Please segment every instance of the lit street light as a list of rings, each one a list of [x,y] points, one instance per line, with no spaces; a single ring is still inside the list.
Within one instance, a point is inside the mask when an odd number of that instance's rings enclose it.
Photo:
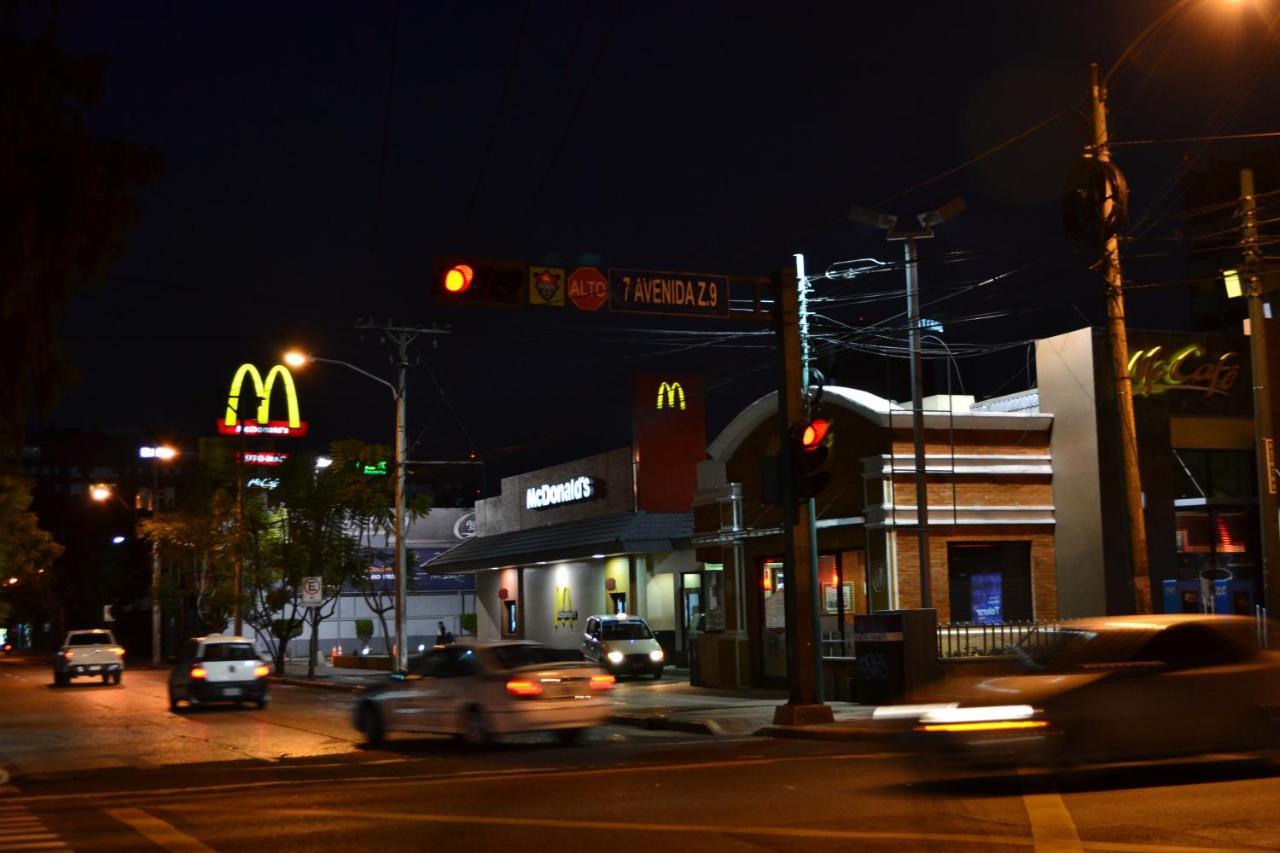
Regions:
[[[161,566],[159,539],[153,535],[151,542],[151,581],[152,663],[158,665],[161,661],[162,616],[160,600]],[[139,447],[139,457],[152,459],[152,470],[153,478],[150,503],[153,518],[159,507],[159,463],[171,461],[179,455],[177,449],[169,445]]]
[[[122,535],[117,535],[112,537],[112,543],[117,545],[122,544],[125,540],[127,538]]]

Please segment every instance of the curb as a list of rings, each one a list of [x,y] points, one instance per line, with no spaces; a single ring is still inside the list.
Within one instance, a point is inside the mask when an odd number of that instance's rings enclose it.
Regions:
[[[673,719],[663,715],[611,715],[608,724],[655,730],[677,731],[694,734],[713,736],[721,734],[718,726],[712,721],[683,720]]]
[[[757,730],[754,736],[765,737],[844,742],[860,742],[891,741],[902,732],[898,730],[892,730],[863,726],[837,726],[820,728],[804,726],[787,726],[769,725]]]
[[[351,693],[362,693],[366,690],[363,684],[350,685],[334,682],[325,682],[287,676],[269,676],[270,682],[291,686]]]

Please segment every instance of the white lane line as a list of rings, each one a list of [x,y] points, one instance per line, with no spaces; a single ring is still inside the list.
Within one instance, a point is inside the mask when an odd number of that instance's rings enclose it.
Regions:
[[[172,853],[215,853],[212,849],[196,839],[148,813],[136,808],[116,808],[104,810],[108,815],[129,826],[155,844]]]
[[[16,845],[11,845],[0,842],[0,850],[9,851],[34,851],[64,849],[69,849],[65,843],[61,841],[50,841],[48,842],[42,842],[24,843]]]
[[[1022,798],[1030,822],[1036,853],[1082,853],[1083,847],[1073,820],[1060,794],[1055,791],[1050,793],[1024,794]],[[1028,770],[1020,769],[1020,775],[1030,775]]]

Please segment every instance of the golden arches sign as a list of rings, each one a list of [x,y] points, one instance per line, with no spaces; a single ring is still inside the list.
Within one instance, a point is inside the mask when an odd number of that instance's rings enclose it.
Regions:
[[[680,382],[671,382],[663,381],[658,388],[656,406],[657,410],[663,410],[665,401],[666,407],[673,409],[686,410],[685,392]]]
[[[296,391],[292,375],[286,366],[277,364],[268,372],[265,383],[257,367],[250,363],[243,363],[235,372],[230,386],[225,416],[218,424],[219,433],[228,434],[306,435],[306,423],[301,420]],[[270,402],[272,392],[277,379],[284,388],[287,410],[287,421],[271,421],[270,416]],[[245,418],[240,416],[243,385],[246,377],[250,379],[258,402],[255,419]]]
[[[554,598],[553,621],[555,627],[569,627],[578,619],[578,611],[574,609],[571,589],[567,585],[555,588]]]

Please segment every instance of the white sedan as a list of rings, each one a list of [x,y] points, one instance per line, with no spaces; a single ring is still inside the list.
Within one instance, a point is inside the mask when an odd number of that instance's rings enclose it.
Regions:
[[[408,674],[392,676],[385,684],[366,693],[356,705],[355,724],[372,746],[381,742],[392,731],[455,734],[470,743],[485,743],[495,735],[554,730],[563,742],[573,742],[584,730],[605,723],[610,715],[608,696],[616,678],[592,663],[563,659],[577,652],[553,649],[532,643],[511,641],[494,643],[467,643],[436,647],[410,661]]]

